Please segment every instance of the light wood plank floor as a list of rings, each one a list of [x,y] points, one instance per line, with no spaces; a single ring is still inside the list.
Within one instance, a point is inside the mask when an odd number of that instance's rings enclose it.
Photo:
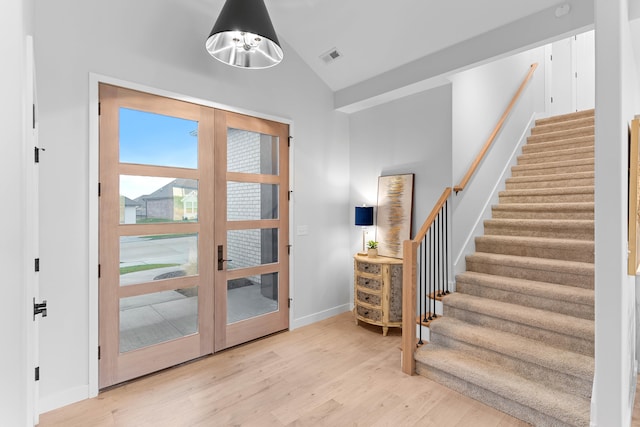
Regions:
[[[279,334],[222,352],[200,360],[160,372],[101,393],[96,398],[80,402],[42,415],[40,426],[288,426],[459,426],[490,427],[525,426],[526,424],[420,376],[406,376],[400,370],[400,330],[390,327],[389,337],[382,337],[380,328],[367,325],[355,326],[352,313],[343,314],[294,331]]]

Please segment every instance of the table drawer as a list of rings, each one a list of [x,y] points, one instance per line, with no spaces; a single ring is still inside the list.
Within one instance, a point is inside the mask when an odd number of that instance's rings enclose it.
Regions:
[[[376,279],[367,277],[357,276],[357,284],[358,286],[366,288],[377,291],[381,290],[382,286],[382,282],[380,279]]]
[[[358,262],[360,261],[356,262],[356,267],[357,271],[372,274],[378,275],[381,274],[381,265],[379,264],[368,263],[364,262]]]
[[[361,302],[372,305],[377,306],[381,306],[381,296],[379,295],[369,293],[358,290],[356,293],[358,301]]]
[[[365,307],[361,306],[357,306],[357,315],[370,320],[374,321],[378,321],[378,322],[382,320],[382,311],[380,310]]]

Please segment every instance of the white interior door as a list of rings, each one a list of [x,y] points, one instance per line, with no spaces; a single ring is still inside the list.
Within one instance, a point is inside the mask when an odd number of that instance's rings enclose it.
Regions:
[[[27,73],[26,80],[27,89],[25,106],[26,112],[25,117],[32,117],[32,121],[27,121],[25,132],[25,207],[24,211],[26,223],[25,250],[25,271],[26,301],[29,317],[34,303],[40,303],[39,296],[39,176],[38,164],[40,149],[38,145],[37,120],[37,103],[35,85],[35,68],[33,46],[33,38],[28,36],[26,42]],[[39,423],[39,383],[36,379],[36,370],[39,365],[39,332],[38,323],[42,315],[34,316],[27,321],[27,393],[28,410],[33,414],[33,421],[34,425]]]
[[[552,43],[552,58],[551,65],[552,69],[551,76],[551,92],[550,115],[555,115],[564,114],[575,111],[574,90],[575,80],[572,75],[572,62],[573,38],[569,38]]]
[[[576,108],[578,111],[595,108],[595,31],[591,31],[577,35],[575,39],[576,65]]]

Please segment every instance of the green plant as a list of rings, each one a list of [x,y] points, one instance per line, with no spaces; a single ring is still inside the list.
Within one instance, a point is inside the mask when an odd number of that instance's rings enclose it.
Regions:
[[[370,249],[377,249],[378,246],[378,242],[373,240],[371,240],[367,242],[367,248]]]

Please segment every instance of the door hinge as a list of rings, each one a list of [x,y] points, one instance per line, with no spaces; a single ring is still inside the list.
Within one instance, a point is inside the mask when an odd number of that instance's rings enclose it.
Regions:
[[[101,104],[99,101],[98,106],[98,114],[100,117],[101,113]]]
[[[552,62],[553,58],[553,55],[550,55],[550,59]]]
[[[45,151],[45,149],[44,148],[34,147],[34,161],[35,163],[39,163],[39,152],[41,151]]]
[[[35,129],[36,127],[36,113],[35,104],[32,104],[32,128]]]
[[[102,277],[101,276],[101,264],[98,264],[98,278]]]
[[[292,307],[291,306],[291,304],[292,298],[289,298],[288,301],[288,308]]]
[[[39,381],[40,379],[40,369],[39,367],[35,367],[34,378],[35,376],[35,381]]]
[[[98,346],[98,360],[101,360],[101,346]]]
[[[43,318],[48,316],[47,315],[47,300],[43,300],[41,303],[36,303],[35,296],[33,299],[33,320],[35,321],[37,315],[41,314]]]
[[[291,193],[293,193],[292,189],[291,191],[290,189],[287,194],[287,200],[290,201],[291,201]]]
[[[289,136],[288,139],[288,147],[292,146],[291,145],[291,141],[293,138],[293,136]]]
[[[34,267],[35,272],[39,272],[40,270],[40,260],[39,258],[35,258]]]
[[[98,197],[101,197],[101,183],[98,183]]]
[[[555,102],[554,101],[552,96],[551,99],[551,103]]]
[[[292,246],[290,243],[288,246],[287,244],[287,250],[289,256],[291,254],[291,250]]]

